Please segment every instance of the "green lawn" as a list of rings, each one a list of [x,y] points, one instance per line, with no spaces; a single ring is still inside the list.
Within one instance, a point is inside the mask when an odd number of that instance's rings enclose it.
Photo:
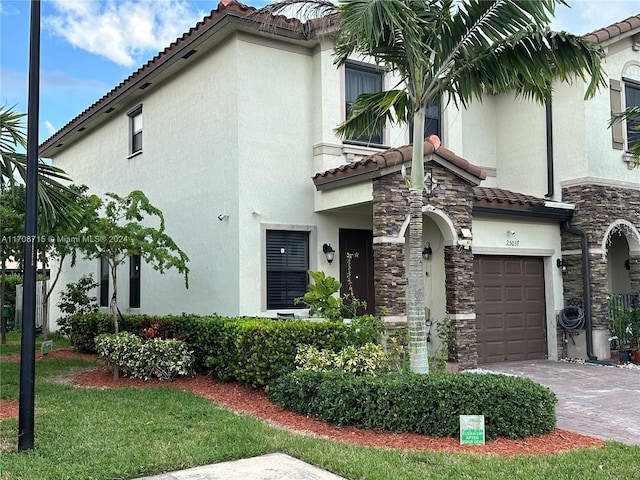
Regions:
[[[7,343],[3,345],[0,343],[0,356],[10,355],[15,354],[20,352],[20,333],[15,331],[7,332]],[[48,339],[52,341],[54,349],[62,349],[71,348],[69,340],[60,334],[56,332],[49,334]],[[42,344],[42,336],[37,334],[35,347],[37,352],[39,352]]]
[[[71,371],[91,367],[94,363],[81,360],[51,360],[36,362],[36,383],[35,450],[17,453],[17,420],[0,421],[0,445],[8,442],[11,446],[0,454],[0,480],[31,479],[127,479],[200,465],[275,452],[284,452],[350,479],[571,479],[640,479],[640,448],[609,441],[601,448],[544,456],[522,456],[507,458],[486,455],[420,452],[363,447],[296,434],[270,426],[261,420],[227,411],[194,394],[169,388],[137,389],[85,389],[52,382]],[[18,399],[19,369],[18,363],[0,362],[0,397]]]

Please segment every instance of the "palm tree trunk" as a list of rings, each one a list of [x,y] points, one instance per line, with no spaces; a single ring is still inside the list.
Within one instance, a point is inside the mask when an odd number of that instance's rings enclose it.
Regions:
[[[424,281],[422,263],[422,233],[423,219],[422,214],[424,182],[424,133],[425,109],[420,109],[414,113],[412,166],[411,173],[411,186],[409,193],[410,224],[409,229],[409,262],[407,278],[407,320],[409,337],[408,341],[409,345],[410,366],[411,372],[429,374],[427,342],[427,334],[425,316]]]
[[[113,286],[113,292],[111,300],[110,305],[114,326],[114,333],[118,334],[119,332],[118,309],[117,304],[117,265],[115,260],[113,260],[113,263],[110,262],[112,276]],[[114,379],[117,380],[119,379],[119,368],[116,364],[112,369]]]
[[[409,192],[410,210],[409,243],[409,265],[407,279],[407,319],[409,336],[408,340],[409,346],[410,368],[412,372],[425,374],[429,373],[427,341],[427,334],[425,316],[424,282],[422,263],[422,219],[423,191],[412,188]]]

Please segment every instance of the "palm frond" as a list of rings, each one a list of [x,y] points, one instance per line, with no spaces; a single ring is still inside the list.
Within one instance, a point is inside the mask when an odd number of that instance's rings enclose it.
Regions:
[[[335,129],[336,133],[343,138],[352,138],[361,135],[372,135],[381,122],[396,123],[396,122],[407,123],[412,117],[412,107],[413,103],[405,90],[391,90],[386,91],[359,95],[357,99],[351,106],[351,115]]]

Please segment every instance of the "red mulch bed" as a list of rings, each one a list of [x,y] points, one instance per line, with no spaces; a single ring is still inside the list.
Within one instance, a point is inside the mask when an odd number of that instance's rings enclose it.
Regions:
[[[458,438],[434,438],[418,434],[385,432],[364,430],[348,427],[338,427],[316,419],[287,411],[270,402],[261,390],[248,389],[238,384],[223,383],[206,376],[181,377],[169,383],[156,380],[144,381],[124,377],[114,380],[111,372],[103,366],[83,373],[75,377],[74,384],[85,387],[111,388],[130,387],[142,388],[149,387],[172,387],[193,392],[234,411],[244,412],[290,430],[311,433],[336,440],[370,446],[414,450],[431,449],[429,450],[481,453],[508,456],[524,454],[551,454],[567,450],[597,447],[603,444],[602,440],[592,437],[557,429],[549,434],[529,437],[519,440],[510,440],[502,438],[487,441],[483,446],[460,445]],[[6,400],[0,400],[0,419],[17,416],[17,403]],[[57,350],[46,355],[44,359],[82,356],[74,352]],[[93,359],[97,357],[89,355],[83,357]],[[3,361],[9,360],[4,356]]]

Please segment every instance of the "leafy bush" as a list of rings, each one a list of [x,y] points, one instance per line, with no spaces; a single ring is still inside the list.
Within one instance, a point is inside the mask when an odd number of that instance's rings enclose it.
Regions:
[[[110,334],[103,334],[98,336],[95,341],[98,354],[110,367],[117,367],[126,376],[147,380],[154,376],[162,380],[171,381],[178,375],[187,375],[191,373],[193,361],[192,356],[185,342],[179,340],[154,338],[144,341],[139,336],[126,332],[121,332],[116,335]]]
[[[333,351],[337,351],[351,344],[360,345],[373,340],[374,330],[359,329],[358,324],[348,325],[340,323],[297,320],[276,321],[262,318],[235,318],[215,316],[203,316],[182,314],[181,316],[153,316],[139,315],[126,317],[127,328],[145,338],[171,338],[185,340],[193,352],[194,368],[199,373],[209,373],[224,381],[238,381],[248,386],[265,387],[286,370],[292,370],[298,347],[306,344]],[[95,353],[95,337],[103,333],[114,333],[111,318],[108,314],[95,313],[87,315],[75,315],[68,318],[61,324],[61,329],[71,340],[72,344],[79,352]]]
[[[486,438],[504,437],[513,439],[547,433],[555,429],[555,406],[557,399],[550,390],[527,379],[502,375],[469,373],[420,375],[411,374],[358,377],[340,372],[316,372],[308,370],[296,370],[280,377],[271,389],[271,398],[285,408],[302,414],[315,416],[326,421],[339,425],[370,429],[418,433],[436,437],[450,436],[455,438],[459,433],[459,415],[485,415]]]
[[[296,320],[279,321],[257,319],[217,319],[219,328],[214,331],[209,330],[205,335],[210,339],[206,346],[207,356],[207,364],[213,375],[224,381],[237,381],[251,387],[266,387],[285,371],[293,370],[295,357],[299,346],[306,344],[335,351],[349,344],[349,326],[339,323]],[[193,344],[201,342],[192,338]]]
[[[112,318],[110,315],[102,313],[92,313],[88,314],[71,315],[58,319],[58,325],[61,332],[70,339],[71,344],[75,350],[84,353],[96,353],[95,338],[99,335],[105,333],[114,333]]]
[[[98,311],[97,297],[88,294],[100,285],[93,279],[92,274],[82,276],[76,283],[71,282],[67,284],[60,294],[60,301],[56,304],[65,317],[75,315],[81,315],[93,313]]]
[[[358,376],[367,375],[376,375],[390,373],[392,365],[390,357],[379,344],[367,343],[361,346],[350,345],[336,353],[326,349],[320,350],[313,346],[305,345],[299,348],[295,360],[296,367],[300,370],[327,371],[336,370]]]

